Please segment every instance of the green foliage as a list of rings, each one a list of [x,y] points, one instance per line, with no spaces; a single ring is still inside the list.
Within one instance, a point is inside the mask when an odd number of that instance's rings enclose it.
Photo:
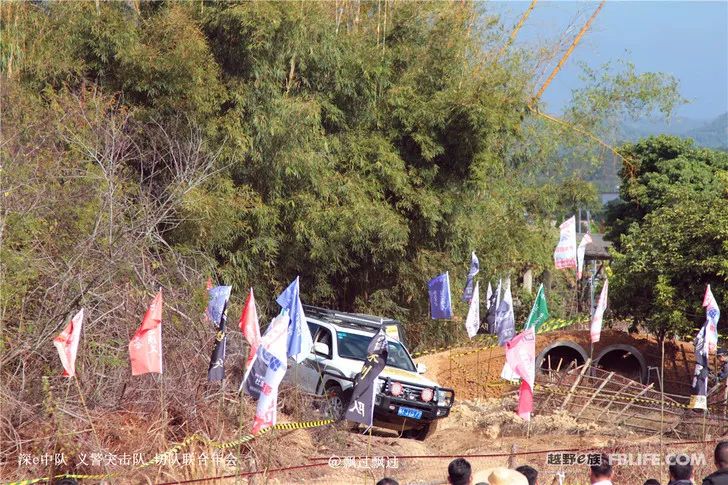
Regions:
[[[274,296],[294,277],[300,274],[305,302],[392,315],[420,325],[422,338],[453,339],[456,334],[448,326],[428,320],[426,281],[449,268],[456,296],[464,282],[470,250],[480,255],[482,279],[511,276],[514,283],[527,268],[538,274],[551,267],[557,232],[553,224],[580,208],[597,208],[595,187],[565,173],[577,166],[564,161],[565,148],[578,138],[528,116],[532,78],[529,55],[514,50],[496,62],[483,46],[500,46],[503,39],[496,23],[476,3],[396,2],[383,11],[382,2],[348,2],[339,9],[329,2],[261,2],[145,3],[141,4],[67,2],[14,4],[2,29],[8,40],[0,52],[12,107],[2,115],[16,137],[12,147],[38,146],[19,157],[7,185],[20,187],[11,193],[2,258],[9,277],[2,296],[5,307],[20,308],[31,293],[51,284],[51,272],[36,269],[50,259],[74,267],[74,280],[56,299],[75,298],[96,277],[130,282],[124,293],[140,298],[158,284],[187,291],[212,274],[217,283],[233,284],[236,296],[253,286],[263,313],[275,313]],[[576,95],[570,119],[585,128],[599,126],[613,109],[672,109],[676,87],[665,77],[628,70],[603,78],[592,77],[590,90]],[[197,315],[200,301],[196,296],[179,303],[183,315]],[[554,302],[570,282],[556,278]],[[464,316],[467,305],[457,302],[456,313]],[[82,248],[94,248],[94,260]],[[554,315],[567,305],[554,304]]]
[[[615,256],[612,295],[612,309],[621,315],[630,316],[659,336],[690,333],[693,325],[705,319],[701,306],[705,285],[710,283],[718,301],[726,301],[725,285],[728,281],[728,196],[726,180],[728,175],[728,153],[695,148],[692,141],[663,136],[626,146],[622,150],[633,162],[623,168],[622,202],[612,205],[607,212],[607,221],[618,250]]]

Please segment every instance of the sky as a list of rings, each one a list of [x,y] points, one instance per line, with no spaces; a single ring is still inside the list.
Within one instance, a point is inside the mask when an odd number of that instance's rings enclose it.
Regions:
[[[630,1],[608,0],[567,62],[544,93],[543,100],[551,112],[560,113],[570,96],[571,90],[581,86],[578,62],[586,62],[589,67],[596,68],[608,61],[628,60],[634,63],[637,72],[657,71],[671,74],[679,80],[681,94],[691,102],[679,108],[676,114],[683,117],[699,119],[711,119],[728,111],[728,0],[712,1]],[[552,1],[540,0],[518,34],[515,44],[530,45],[556,39],[570,23],[574,24],[571,40],[597,7],[597,2]],[[501,20],[508,30],[512,28],[529,5],[529,1],[490,1],[485,10],[501,15]]]

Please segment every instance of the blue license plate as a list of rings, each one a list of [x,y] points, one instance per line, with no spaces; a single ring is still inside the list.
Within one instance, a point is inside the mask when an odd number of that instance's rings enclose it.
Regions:
[[[422,414],[421,410],[414,409],[406,407],[399,407],[398,411],[398,415],[401,416],[414,419],[421,419]]]

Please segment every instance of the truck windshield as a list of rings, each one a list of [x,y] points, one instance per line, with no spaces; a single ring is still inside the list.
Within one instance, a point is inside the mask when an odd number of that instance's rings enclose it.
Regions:
[[[341,331],[337,331],[337,336],[338,352],[341,357],[362,361],[366,360],[367,353],[367,349],[372,337],[365,335],[360,335]],[[407,352],[401,344],[396,342],[388,341],[388,350],[387,365],[413,372],[417,372]]]

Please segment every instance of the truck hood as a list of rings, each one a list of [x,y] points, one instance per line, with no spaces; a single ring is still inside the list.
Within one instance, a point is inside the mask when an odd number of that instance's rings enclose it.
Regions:
[[[399,382],[422,386],[433,387],[438,387],[437,383],[415,372],[407,371],[396,367],[386,366],[379,375],[379,379],[383,379],[390,378]],[[347,374],[347,377],[352,378],[361,371],[363,362],[351,359],[340,359],[337,363],[337,367],[342,371]]]

